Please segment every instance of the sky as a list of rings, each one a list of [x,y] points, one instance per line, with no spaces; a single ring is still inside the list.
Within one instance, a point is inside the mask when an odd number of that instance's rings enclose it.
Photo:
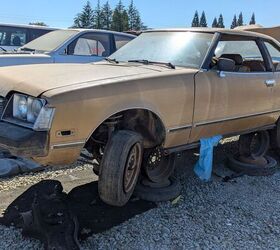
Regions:
[[[228,28],[232,21],[234,14],[239,14],[242,10],[245,23],[249,23],[252,13],[255,13],[257,23],[267,27],[272,26],[280,25],[280,0],[192,0],[133,0],[141,14],[144,24],[150,28],[185,27],[189,27],[193,18],[195,10],[198,10],[199,14],[204,10],[206,14],[208,25],[211,25],[214,17],[218,17],[221,12],[223,14],[225,24]],[[42,21],[52,27],[65,28],[70,27],[73,23],[73,19],[76,14],[81,11],[87,0],[29,0],[25,1],[21,0],[1,0],[0,15],[0,23],[5,23],[28,24],[29,22]],[[110,5],[114,7],[119,0],[109,0]],[[129,4],[130,0],[122,0],[125,5]],[[97,0],[90,0],[94,7],[96,4]],[[102,5],[107,0],[101,0]]]

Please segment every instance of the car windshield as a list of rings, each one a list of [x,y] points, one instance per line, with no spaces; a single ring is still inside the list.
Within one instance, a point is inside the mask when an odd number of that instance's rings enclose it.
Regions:
[[[111,55],[109,59],[124,62],[134,61],[145,62],[145,61],[167,63],[177,66],[196,68],[200,68],[212,41],[214,35],[209,33],[177,31],[166,32],[162,31],[163,32],[150,32],[144,33],[137,38],[133,40]]]
[[[56,49],[62,44],[70,38],[79,32],[80,31],[74,30],[58,30],[46,34],[28,43],[21,48],[21,50],[26,51],[37,51],[50,52]]]

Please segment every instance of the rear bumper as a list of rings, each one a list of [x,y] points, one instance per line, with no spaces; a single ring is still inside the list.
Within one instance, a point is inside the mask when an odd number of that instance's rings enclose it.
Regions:
[[[46,156],[48,152],[49,138],[49,132],[39,132],[12,124],[5,122],[0,122],[0,147],[10,151],[11,154],[19,156],[31,158],[32,157],[39,157]]]

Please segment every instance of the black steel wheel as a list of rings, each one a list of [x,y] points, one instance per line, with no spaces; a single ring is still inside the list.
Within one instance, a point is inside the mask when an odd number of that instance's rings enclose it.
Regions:
[[[161,182],[167,179],[171,176],[174,171],[175,165],[175,160],[176,156],[175,154],[165,155],[162,147],[158,147],[153,149],[147,150],[144,153],[144,157],[142,167],[146,176],[147,176],[150,181],[155,182]]]
[[[255,159],[259,157],[263,157],[265,155],[269,148],[270,143],[270,139],[268,131],[258,131],[258,132],[242,135],[240,136],[239,141],[239,154],[244,157],[251,157]]]

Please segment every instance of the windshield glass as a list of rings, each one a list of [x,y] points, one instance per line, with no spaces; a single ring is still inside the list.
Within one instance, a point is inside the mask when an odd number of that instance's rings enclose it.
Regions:
[[[28,43],[20,49],[22,50],[26,50],[39,51],[49,52],[54,50],[57,48],[67,40],[79,32],[75,30],[58,30],[46,34]]]
[[[177,31],[175,32],[150,32],[144,33],[130,42],[110,56],[110,59],[115,59],[118,61],[147,60],[149,61],[171,63],[174,65],[195,68],[200,68],[203,61],[209,48],[214,34],[194,32],[183,32]]]

